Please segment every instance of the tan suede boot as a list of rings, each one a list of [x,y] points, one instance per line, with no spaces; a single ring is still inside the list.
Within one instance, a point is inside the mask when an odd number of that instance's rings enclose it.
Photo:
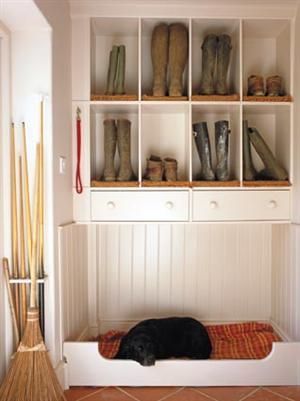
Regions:
[[[183,24],[179,23],[175,23],[170,25],[170,34],[169,57],[169,96],[175,97],[183,95],[183,73],[187,62],[188,54],[188,32],[186,28]]]
[[[149,159],[147,159],[147,165],[145,174],[144,178],[149,180],[152,181],[161,181],[163,177],[163,163],[160,157],[159,156],[151,155]]]
[[[178,164],[176,160],[177,159],[169,158],[168,157],[164,159],[164,176],[166,181],[177,181],[177,166]]]
[[[107,119],[103,121],[104,127],[104,170],[103,177],[104,181],[115,181],[116,177],[114,165],[114,159],[116,150],[117,138],[117,133],[116,129],[115,120],[111,119]]]
[[[166,96],[166,80],[167,72],[168,56],[169,34],[168,29],[168,25],[164,23],[161,23],[154,28],[152,35],[151,47],[151,51],[153,71],[153,96]]]
[[[120,160],[120,167],[117,179],[119,181],[129,181],[135,179],[131,164],[131,136],[130,132],[131,122],[126,119],[118,119],[117,122],[117,136],[118,148]]]

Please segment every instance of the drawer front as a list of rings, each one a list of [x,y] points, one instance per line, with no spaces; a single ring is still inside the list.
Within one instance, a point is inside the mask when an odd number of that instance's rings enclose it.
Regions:
[[[290,193],[287,191],[228,191],[216,192],[214,191],[200,192],[195,191],[193,194],[193,221],[211,221],[266,220],[290,220]]]
[[[98,191],[91,194],[91,217],[93,221],[187,221],[189,217],[189,191],[138,191]]]

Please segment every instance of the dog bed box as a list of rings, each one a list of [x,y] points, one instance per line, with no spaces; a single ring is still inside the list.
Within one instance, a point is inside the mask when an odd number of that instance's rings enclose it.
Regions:
[[[63,328],[63,352],[69,385],[83,385],[106,386],[114,385],[143,386],[161,386],[292,385],[299,384],[300,344],[297,340],[297,276],[286,255],[289,248],[289,226],[264,224],[197,225],[181,224],[154,224],[105,224],[73,224],[62,227],[59,234]],[[154,367],[143,367],[134,361],[108,359],[99,354],[97,341],[84,341],[113,330],[125,332],[139,321],[153,317],[191,316],[210,326],[249,321],[270,325],[283,341],[273,343],[269,354],[262,359],[158,360]],[[222,243],[217,252],[211,243]],[[232,241],[233,237],[238,239],[239,247]]]

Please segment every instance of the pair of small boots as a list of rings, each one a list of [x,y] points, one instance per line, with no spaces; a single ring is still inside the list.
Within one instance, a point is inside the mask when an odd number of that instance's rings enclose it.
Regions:
[[[263,77],[259,75],[252,75],[248,77],[248,89],[247,96],[283,96],[284,94],[282,80],[281,76],[277,75],[267,77],[266,82],[266,90],[265,90]]]
[[[103,177],[104,181],[129,181],[135,179],[131,164],[131,155],[130,157],[131,149],[131,133],[130,135],[131,122],[126,119],[119,119],[116,121],[113,119],[106,119],[104,122],[104,170]],[[118,149],[120,161],[120,166],[118,176],[116,176],[114,161],[117,146],[118,144]]]
[[[206,95],[211,95],[215,94],[220,95],[228,95],[227,77],[230,59],[230,53],[232,48],[230,36],[225,34],[218,36],[214,34],[210,34],[205,37],[202,46],[202,73],[199,94]]]
[[[153,70],[153,96],[166,96],[167,90],[167,76],[168,62],[169,64],[169,76],[168,95],[172,97],[183,96],[183,73],[187,62],[188,54],[188,32],[185,26],[180,23],[174,23],[169,26],[165,23],[161,23],[155,27],[152,34],[151,51]]]
[[[243,124],[243,178],[245,181],[260,180],[284,180],[288,179],[288,175],[286,170],[280,165],[274,156],[272,152],[256,128],[248,127],[248,121],[244,119]],[[264,165],[264,169],[259,172],[257,172],[253,164],[250,146],[250,141],[261,159]]]
[[[118,94],[120,95],[125,93],[125,47],[124,45],[116,46],[115,44],[110,52],[108,73],[107,76],[106,95],[111,95]]]
[[[177,162],[175,159],[167,157],[163,161],[159,156],[151,155],[149,159],[147,159],[147,166],[145,176],[144,178],[153,181],[161,181],[164,179],[167,181],[177,181]]]
[[[201,163],[201,171],[200,180],[211,181],[216,179],[220,181],[229,181],[228,152],[230,130],[228,121],[224,120],[215,122],[215,141],[217,161],[216,174],[214,172],[212,167],[210,143],[207,125],[206,122],[193,123],[193,129],[195,142]]]

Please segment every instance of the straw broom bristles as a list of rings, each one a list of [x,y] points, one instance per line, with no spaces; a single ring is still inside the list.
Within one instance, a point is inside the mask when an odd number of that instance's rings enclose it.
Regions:
[[[40,184],[40,148],[37,144],[36,171],[34,209],[34,220],[32,238],[32,250],[30,258],[31,292],[30,290],[30,307],[27,314],[27,322],[24,334],[22,340],[12,361],[8,372],[0,389],[0,401],[59,401],[66,400],[64,396],[52,366],[46,349],[44,344],[39,325],[39,312],[36,306],[36,276],[37,270],[36,266],[37,258],[37,241],[39,234],[39,214]]]

